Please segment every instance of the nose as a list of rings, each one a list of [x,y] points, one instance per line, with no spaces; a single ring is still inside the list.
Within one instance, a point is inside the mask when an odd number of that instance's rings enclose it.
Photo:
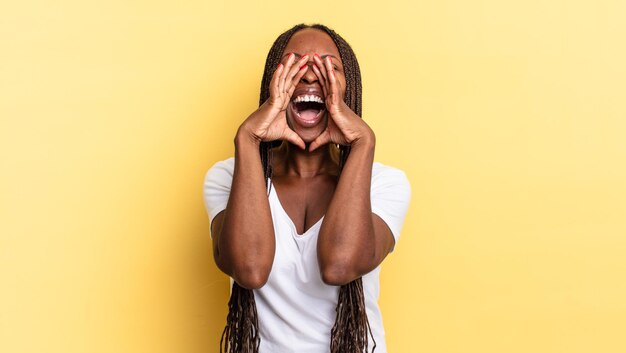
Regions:
[[[318,81],[318,77],[317,76],[314,72],[312,68],[314,64],[313,60],[311,58],[306,64],[308,67],[306,73],[302,76],[301,81],[304,83],[308,84],[312,84]]]

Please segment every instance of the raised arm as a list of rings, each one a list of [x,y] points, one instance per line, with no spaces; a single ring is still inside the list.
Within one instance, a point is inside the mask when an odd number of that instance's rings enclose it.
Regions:
[[[302,66],[307,60],[306,56],[297,61],[292,53],[276,70],[270,84],[270,98],[256,111],[250,115],[240,127],[235,138],[235,164],[231,189],[226,209],[215,217],[212,223],[213,254],[217,266],[243,287],[251,289],[263,286],[268,279],[275,253],[275,237],[259,150],[260,142],[265,141],[286,140],[304,149],[305,145],[301,138],[287,126],[285,111],[297,83],[306,71]]]
[[[375,136],[371,128],[344,103],[341,83],[336,76],[329,56],[324,61],[316,56],[314,70],[322,83],[326,96],[325,103],[330,116],[327,130],[309,146],[311,150],[328,143],[335,143],[351,146],[351,150],[328,208],[318,238],[317,249],[321,275],[325,283],[333,285],[343,285],[369,272],[379,265],[394,246],[394,239],[390,229],[383,220],[372,212],[370,193],[375,144]]]

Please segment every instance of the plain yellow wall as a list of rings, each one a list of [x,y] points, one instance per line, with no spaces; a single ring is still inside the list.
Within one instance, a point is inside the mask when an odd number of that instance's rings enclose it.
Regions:
[[[187,353],[216,352],[226,313],[228,281],[213,264],[201,189],[204,173],[212,164],[233,154],[232,138],[239,124],[256,106],[265,56],[276,35],[298,22],[322,22],[336,29],[352,44],[361,62],[364,84],[364,118],[378,134],[377,160],[404,169],[412,182],[413,200],[397,249],[383,264],[381,301],[390,353],[626,352],[626,250],[626,1],[518,1],[484,0],[349,2],[215,1],[60,1],[3,1],[0,10],[0,353]]]

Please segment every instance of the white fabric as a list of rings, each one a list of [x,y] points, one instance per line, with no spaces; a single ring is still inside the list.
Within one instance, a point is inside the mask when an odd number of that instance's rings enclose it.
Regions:
[[[262,288],[254,291],[258,314],[261,339],[260,353],[320,353],[329,352],[330,332],[335,320],[339,287],[323,284],[319,270],[316,250],[318,236],[323,217],[302,235],[297,234],[295,226],[281,205],[274,187],[272,187],[268,197],[275,231],[276,249],[273,265],[268,281]],[[410,185],[404,173],[400,170],[374,162],[372,171],[371,196],[372,211],[384,220],[390,229],[397,244],[410,199]],[[233,176],[234,157],[217,163],[206,173],[204,185],[204,201],[211,223],[215,216],[226,208]],[[363,276],[363,284],[367,316],[376,342],[376,353],[386,353],[383,323],[377,301],[379,296],[379,267]]]

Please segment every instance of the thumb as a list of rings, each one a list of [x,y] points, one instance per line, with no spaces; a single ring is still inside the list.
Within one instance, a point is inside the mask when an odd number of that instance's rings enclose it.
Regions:
[[[289,128],[286,128],[284,132],[284,139],[299,147],[304,150],[306,148],[305,143],[299,135],[294,131]]]
[[[309,152],[312,152],[321,146],[327,144],[331,142],[329,130],[327,129],[321,134],[313,141],[311,143],[309,147]]]

